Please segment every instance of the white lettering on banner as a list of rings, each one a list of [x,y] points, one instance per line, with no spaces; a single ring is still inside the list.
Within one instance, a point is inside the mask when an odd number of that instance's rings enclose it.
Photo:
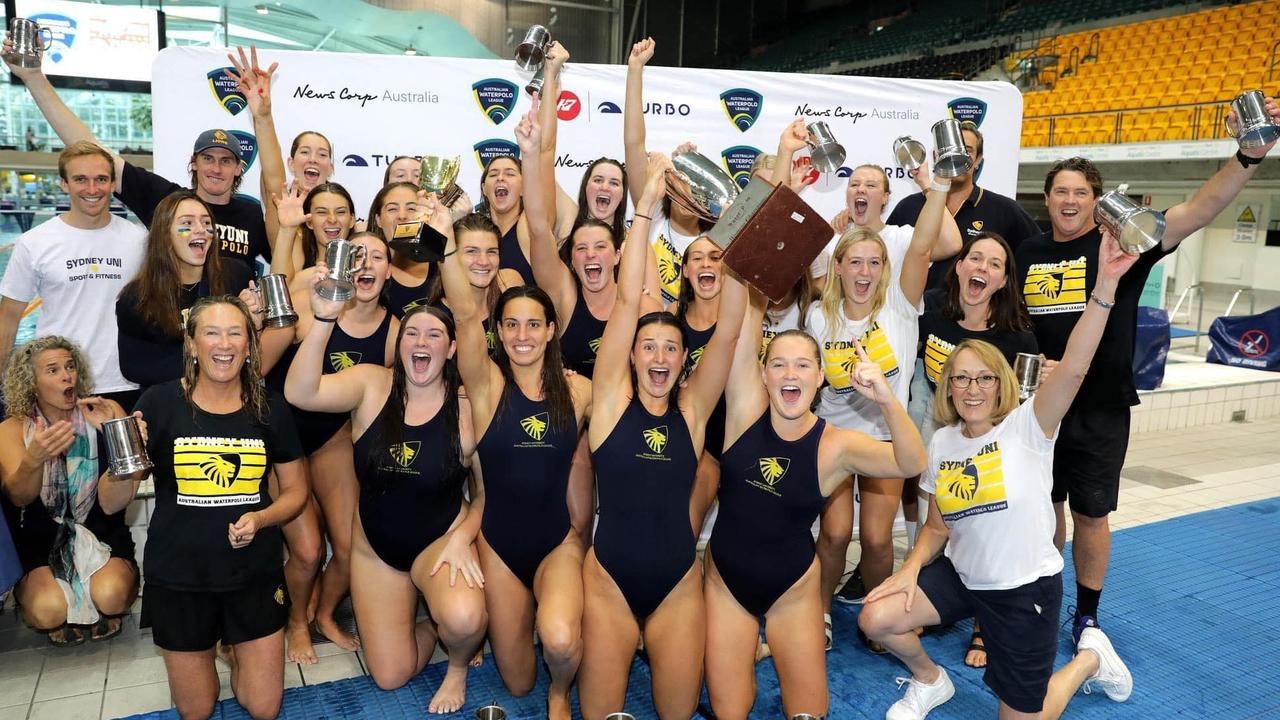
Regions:
[[[1010,197],[1016,192],[1022,97],[1010,83],[894,79],[653,66],[645,72],[647,149],[668,153],[682,142],[693,141],[699,152],[720,166],[728,148],[775,148],[783,128],[797,116],[828,121],[835,136],[850,152],[843,170],[827,174],[801,192],[801,197],[827,219],[844,207],[848,170],[865,162],[891,170],[891,203],[919,191],[906,172],[901,172],[892,152],[893,139],[905,134],[927,139],[932,123],[948,116],[948,102],[969,97],[987,104],[981,127],[987,139],[981,186]],[[457,182],[478,202],[482,170],[478,157],[492,155],[498,142],[513,145],[517,118],[530,109],[530,96],[522,90],[528,79],[509,58],[488,59],[262,50],[258,56],[265,65],[280,62],[273,100],[275,125],[285,148],[303,130],[318,130],[332,141],[338,163],[332,179],[349,189],[361,216],[380,187],[387,163],[395,156],[440,155],[463,158]],[[175,45],[162,51],[153,66],[153,117],[156,173],[172,178],[186,177],[192,139],[209,127],[252,132],[250,113],[230,114],[210,89],[208,73],[226,65],[225,50]],[[562,88],[580,99],[577,117],[561,124],[555,159],[556,179],[565,192],[575,197],[589,158],[623,158],[622,117],[626,66],[573,63]],[[494,78],[515,85],[514,103],[503,122],[494,123],[477,101],[473,84]],[[260,186],[258,162],[247,173],[240,192],[257,195]],[[727,111],[721,95],[734,90],[751,101]],[[227,237],[220,228],[220,239],[238,243],[242,238]]]

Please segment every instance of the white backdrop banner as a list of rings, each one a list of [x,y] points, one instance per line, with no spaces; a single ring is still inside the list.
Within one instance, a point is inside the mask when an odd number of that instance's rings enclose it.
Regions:
[[[782,129],[796,116],[825,121],[849,153],[844,168],[820,178],[802,196],[827,218],[844,207],[844,191],[851,168],[867,163],[883,166],[891,177],[891,203],[916,190],[911,180],[893,158],[892,140],[910,134],[931,148],[930,125],[947,116],[976,121],[985,137],[985,159],[980,178],[982,186],[1012,197],[1016,187],[1022,105],[1020,92],[1009,83],[934,81],[658,67],[646,68],[644,93],[648,149],[667,152],[688,139],[743,184],[756,152],[775,152]],[[285,153],[295,135],[307,129],[322,132],[333,141],[336,170],[332,179],[349,188],[363,217],[389,163],[396,155],[462,155],[461,185],[477,200],[483,160],[497,154],[515,154],[514,127],[531,102],[523,88],[527,81],[511,61],[314,52],[259,51],[263,66],[279,61],[273,94],[275,124]],[[159,53],[153,67],[153,110],[156,172],[182,183],[195,137],[206,128],[224,128],[239,137],[251,161],[241,192],[259,194],[257,143],[244,99],[221,73],[228,66],[225,50],[173,46]],[[570,63],[565,69],[558,109],[557,180],[574,197],[586,165],[602,155],[622,160],[625,66]]]

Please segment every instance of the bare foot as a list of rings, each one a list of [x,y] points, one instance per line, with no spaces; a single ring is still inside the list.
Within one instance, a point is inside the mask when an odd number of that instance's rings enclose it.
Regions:
[[[314,622],[318,631],[326,638],[341,648],[348,651],[354,651],[360,649],[360,643],[356,636],[343,630],[335,623],[331,617],[327,618],[317,616]]]
[[[433,714],[443,714],[455,712],[461,709],[465,702],[467,667],[455,667],[450,665],[442,682],[432,699],[428,708],[429,712]]]
[[[290,623],[286,628],[286,648],[288,662],[293,662],[310,665],[318,664],[318,659],[312,642],[309,628],[304,625],[300,626]]]
[[[771,657],[771,650],[768,643],[761,639],[758,643],[755,660],[757,663],[766,658]]]
[[[472,659],[468,663],[470,667],[479,667],[483,665],[484,649],[482,644],[481,647],[477,649],[476,653]]]
[[[571,720],[570,704],[567,690],[564,694],[549,694],[548,701],[548,716],[549,720]]]

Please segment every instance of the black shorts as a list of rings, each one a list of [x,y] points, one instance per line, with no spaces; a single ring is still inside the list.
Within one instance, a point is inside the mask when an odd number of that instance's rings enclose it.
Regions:
[[[261,580],[246,588],[231,591],[199,592],[174,590],[147,583],[144,589],[140,627],[152,627],[154,644],[164,650],[179,652],[196,652],[212,649],[218,641],[230,645],[266,637],[284,628],[290,601],[284,581],[281,577]]]
[[[1056,656],[1062,593],[1062,574],[1041,578],[1017,588],[1006,590],[970,590],[965,587],[948,558],[942,557],[920,571],[918,586],[938,612],[943,626],[974,616],[980,624],[988,657],[984,680],[1002,702],[1019,712],[1034,713],[1041,711]]]
[[[1063,418],[1054,452],[1052,500],[1056,503],[1067,501],[1071,510],[1087,517],[1096,518],[1104,517],[1117,508],[1120,476],[1126,458],[1130,427],[1130,408],[1114,408],[1072,409]]]

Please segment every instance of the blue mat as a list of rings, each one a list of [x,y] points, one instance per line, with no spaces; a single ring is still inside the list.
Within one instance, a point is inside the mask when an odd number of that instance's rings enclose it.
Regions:
[[[1102,603],[1101,623],[1135,676],[1135,691],[1125,704],[1112,703],[1101,692],[1076,695],[1066,712],[1066,718],[1280,718],[1280,693],[1275,690],[1273,672],[1280,662],[1280,497],[1172,519],[1115,533],[1110,572]],[[281,718],[424,718],[427,705],[444,672],[443,664],[435,664],[397,692],[379,691],[368,676],[286,690]],[[856,611],[838,605],[835,612],[836,649],[828,655],[832,718],[880,718],[898,696],[893,678],[906,673],[898,662],[866,653],[856,641]],[[925,648],[951,672],[957,690],[955,698],[930,714],[930,718],[990,718],[996,715],[996,700],[982,682],[982,672],[964,667],[961,661],[972,625],[966,622],[924,638]],[[547,680],[544,670],[532,695],[514,699],[503,690],[491,657],[483,667],[470,673],[467,711],[449,717],[470,718],[477,707],[495,699],[514,719],[543,717]],[[772,661],[758,665],[758,698],[751,717],[776,718],[782,713]],[[639,660],[633,666],[626,709],[641,719],[657,718],[648,695],[649,673]],[[248,718],[238,704],[232,700],[220,702],[214,718]],[[1069,557],[1064,575],[1064,607],[1074,599],[1074,578]],[[1064,627],[1058,665],[1071,658],[1070,634]],[[136,716],[142,718],[175,718],[173,710]]]
[[[1170,326],[1169,330],[1171,339],[1194,337],[1199,334],[1194,330]]]

